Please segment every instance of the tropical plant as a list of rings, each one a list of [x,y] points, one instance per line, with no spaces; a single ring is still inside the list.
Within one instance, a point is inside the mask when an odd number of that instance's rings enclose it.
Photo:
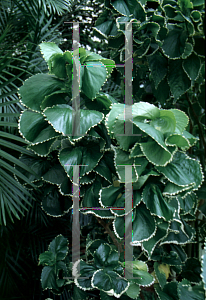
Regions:
[[[100,91],[101,86],[105,83],[114,66],[114,62],[90,51],[80,48],[80,104],[79,135],[74,135],[72,119],[74,115],[72,92],[72,67],[79,68],[73,52],[63,51],[54,43],[41,43],[40,47],[49,68],[49,74],[37,74],[27,79],[19,90],[22,104],[27,107],[20,116],[19,129],[22,136],[29,144],[27,148],[33,155],[23,154],[19,160],[36,172],[41,179],[37,179],[18,166],[15,168],[44,190],[42,206],[46,213],[52,216],[61,216],[71,210],[74,205],[72,201],[74,177],[72,165],[84,165],[80,168],[79,181],[81,203],[80,207],[83,214],[93,214],[99,224],[103,226],[111,238],[92,239],[91,234],[87,235],[85,254],[85,260],[81,259],[72,265],[67,239],[60,234],[50,244],[48,251],[40,255],[39,264],[45,265],[42,271],[41,280],[43,289],[51,289],[55,293],[61,293],[65,287],[73,292],[73,299],[86,299],[89,295],[86,291],[94,291],[92,297],[97,296],[102,299],[113,298],[129,299],[148,298],[152,299],[170,297],[178,299],[199,297],[204,300],[204,289],[200,274],[200,262],[191,260],[198,272],[191,274],[184,246],[194,240],[195,230],[188,222],[194,220],[198,204],[196,193],[204,179],[202,168],[198,160],[188,156],[186,152],[198,139],[186,130],[189,120],[188,116],[179,109],[163,109],[146,102],[141,101],[132,105],[132,117],[124,117],[127,105],[117,102],[113,97]],[[129,234],[129,226],[132,222],[133,234],[131,245],[137,248],[130,262],[126,262],[127,270],[137,278],[129,279],[124,277],[124,238]],[[125,189],[130,182],[133,187],[133,201],[130,209],[126,208],[128,200]],[[124,126],[133,124],[133,135],[124,135]],[[125,174],[125,165],[131,165],[131,174]],[[71,274],[76,274],[75,279],[71,281]],[[109,227],[113,223],[113,233]],[[80,274],[76,273],[79,264]],[[91,68],[95,64],[99,67]],[[110,219],[109,223],[103,220]]]

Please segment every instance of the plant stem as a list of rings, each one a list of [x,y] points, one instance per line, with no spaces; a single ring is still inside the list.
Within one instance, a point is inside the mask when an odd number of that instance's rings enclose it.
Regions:
[[[122,245],[122,243],[119,243],[114,234],[109,227],[111,223],[111,221],[107,223],[105,222],[101,219],[95,216],[97,220],[100,224],[101,225],[102,225],[106,232],[107,233],[108,233],[112,240],[114,244],[118,249],[119,253],[123,252]]]

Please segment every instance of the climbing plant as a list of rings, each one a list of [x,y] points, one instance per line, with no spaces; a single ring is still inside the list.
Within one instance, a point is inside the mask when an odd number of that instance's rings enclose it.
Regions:
[[[39,256],[39,265],[43,265],[41,279],[42,289],[50,289],[58,295],[66,288],[72,291],[74,300],[99,298],[104,300],[111,299],[204,299],[205,289],[204,258],[200,262],[187,256],[185,245],[193,242],[196,232],[190,221],[195,220],[198,203],[197,193],[204,180],[203,169],[198,159],[189,156],[188,150],[196,144],[198,139],[188,131],[189,118],[182,110],[174,108],[165,109],[145,101],[137,101],[132,106],[132,118],[125,116],[126,104],[119,103],[110,95],[101,91],[101,87],[109,77],[115,65],[114,60],[104,58],[100,55],[80,48],[80,111],[79,136],[72,135],[72,118],[74,114],[72,94],[72,72],[76,62],[72,51],[63,51],[53,43],[43,43],[39,45],[50,72],[35,75],[26,80],[19,90],[20,101],[26,108],[22,113],[19,120],[19,132],[28,143],[27,149],[30,153],[21,154],[20,161],[27,165],[35,172],[36,176],[16,166],[29,180],[43,191],[42,208],[49,216],[60,217],[73,209],[73,165],[81,165],[79,177],[80,205],[81,214],[92,214],[94,218],[94,226],[98,236],[91,230],[85,238],[85,245],[81,259],[72,266],[72,247],[67,238],[59,234],[50,244],[48,250]],[[127,269],[135,278],[128,279],[124,275],[125,262],[124,255],[124,240],[129,232],[129,223],[132,223],[133,233],[131,244],[134,250],[133,259]],[[132,207],[129,212],[125,210],[126,188],[127,183],[132,183],[133,190]],[[123,136],[125,125],[133,125],[133,136]],[[125,165],[131,165],[131,180],[125,173]],[[132,217],[129,222],[124,222],[129,213]],[[104,233],[99,231],[100,225],[104,229]],[[80,274],[76,273],[79,265]]]

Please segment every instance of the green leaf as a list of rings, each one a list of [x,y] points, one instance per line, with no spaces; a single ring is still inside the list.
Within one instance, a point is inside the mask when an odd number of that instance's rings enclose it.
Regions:
[[[140,292],[140,288],[137,284],[133,283],[130,283],[128,290],[127,289],[126,293],[130,298],[135,299],[136,299]]]
[[[149,161],[156,165],[165,165],[171,160],[172,156],[165,144],[164,139],[163,133],[151,126],[151,125],[133,120],[134,124],[139,127],[142,131],[151,137],[152,138],[149,138],[147,142],[141,143],[139,143],[142,151],[146,157]]]
[[[59,79],[52,75],[46,74],[36,74],[25,81],[23,85],[19,88],[19,93],[21,97],[21,102],[27,107],[35,111],[41,112],[41,105],[46,96],[47,96],[57,91],[59,91],[65,87],[65,83]]]
[[[113,7],[114,7],[116,11],[125,16],[129,16],[130,14],[130,12],[128,8],[126,3],[122,0],[118,0],[116,1],[115,1],[111,3]]]
[[[134,158],[129,158],[129,153],[122,150],[120,148],[114,147],[115,157],[114,162],[115,160],[115,167],[120,180],[120,182],[124,183],[126,182],[130,182],[130,175],[132,179],[132,182],[136,182],[138,178],[138,174],[137,171],[136,166],[133,166],[134,162]],[[125,165],[129,165],[132,166],[132,174],[128,174],[128,172]],[[124,173],[127,172],[126,174]],[[124,166],[121,166],[122,165]]]
[[[20,132],[26,140],[30,142],[33,145],[41,143],[49,140],[59,135],[45,119],[41,113],[35,112],[29,110],[25,110],[21,115],[19,124],[20,126]]]
[[[58,53],[63,54],[63,51],[53,42],[42,42],[39,46],[46,62],[48,62],[52,55],[56,54]]]
[[[178,287],[177,289],[179,298],[183,300],[194,300],[192,299],[199,300],[204,300],[205,298],[205,293],[203,287],[199,285],[191,286],[190,282],[185,279],[183,279],[182,282],[179,282]]]
[[[168,136],[167,137],[165,141],[165,144],[168,146],[176,146],[183,150],[186,150],[190,148],[190,144],[188,140],[182,135],[176,134],[171,134]]]
[[[118,115],[124,111],[124,104],[120,103],[116,104],[117,103],[113,104],[112,105],[110,112],[107,114],[106,119],[105,125],[106,125],[108,132],[111,137],[112,139],[114,135],[112,134],[114,133],[113,130],[114,122]]]
[[[99,61],[88,61],[90,62],[86,62],[84,68],[84,73],[82,77],[82,91],[88,98],[93,99],[99,91],[101,87],[105,81],[107,76],[107,71],[105,65]]]
[[[184,112],[177,109],[170,109],[173,113],[175,116],[176,121],[176,125],[175,132],[179,134],[182,134],[187,126],[189,121],[189,118],[188,117]]]
[[[171,60],[169,61],[168,80],[169,85],[175,101],[187,91],[191,86],[191,82],[187,75],[186,74],[182,66],[182,60],[178,59],[180,60]]]
[[[50,168],[43,176],[43,179],[48,182],[54,184],[61,184],[65,178],[66,176],[66,174],[63,167],[59,164],[56,164]]]
[[[201,270],[201,264],[199,260],[197,258],[193,257],[194,258],[188,258],[188,259],[183,267],[182,271],[181,276],[186,279],[193,283],[199,283],[201,280],[200,276]]]
[[[54,266],[45,266],[42,271],[41,278],[41,282],[43,290],[48,289],[52,289],[59,290],[58,282],[59,276],[59,271],[62,270],[66,271],[66,264],[61,261],[57,262]]]
[[[164,133],[169,132],[174,132],[176,127],[176,120],[175,116],[173,112],[168,110],[160,110],[160,114],[159,118],[155,119],[150,122],[150,125],[154,127],[157,131],[158,130],[164,134]]]
[[[187,32],[182,28],[175,24],[176,25],[172,25],[168,26],[169,28],[169,32],[164,40],[162,47],[163,50],[165,55],[169,58],[172,59],[177,59],[181,57],[184,52],[186,44],[186,39],[187,41],[188,36]]]
[[[160,268],[160,264],[158,262],[154,262],[154,266],[155,274],[157,277],[159,283],[162,289],[165,286],[166,282],[166,276],[162,269]]]
[[[77,264],[78,266],[80,262],[80,267],[79,265],[80,271],[80,277],[86,277],[84,278],[77,278],[77,276],[74,280],[74,283],[79,287],[84,290],[88,290],[93,289],[91,285],[91,278],[96,270],[97,270],[93,265],[87,264],[85,261],[81,260],[76,263],[75,264],[73,268],[73,272],[74,274],[77,270]]]
[[[160,221],[162,222],[158,222],[157,225],[157,230],[154,236],[147,241],[144,241],[143,244],[143,248],[147,251],[149,259],[151,259],[151,256],[156,246],[161,239],[167,235],[167,232],[169,227],[169,223],[162,220]]]
[[[156,90],[159,84],[164,78],[166,76],[168,67],[167,66],[167,59],[161,55],[156,53],[151,56],[148,56],[147,58],[153,79],[155,83],[155,86]]]
[[[149,286],[153,284],[155,280],[153,276],[146,271],[142,270],[133,269],[133,276],[138,278],[130,279],[129,280],[130,282],[134,282],[139,285],[142,286]]]
[[[46,213],[47,214],[54,217],[59,217],[63,215],[71,209],[73,204],[72,199],[68,197],[62,196],[56,188],[52,186],[48,193],[43,197],[42,202],[42,207],[43,209]]]
[[[179,152],[176,152],[171,163],[164,167],[158,166],[155,167],[158,171],[162,173],[171,182],[181,187],[190,186],[195,190],[201,185],[203,179],[202,177],[202,173],[199,162],[188,157],[185,153],[181,152],[177,151]]]
[[[64,104],[60,105],[57,105],[51,108],[44,109],[44,113],[46,117],[49,122],[54,128],[57,131],[65,135],[72,135],[72,122],[74,117],[74,121],[76,116],[71,106]],[[93,127],[102,121],[103,117],[103,114],[99,112],[92,110],[93,111],[87,110],[80,110],[79,113],[79,120],[76,120],[80,123],[74,122],[74,124],[78,127],[80,136],[84,135],[91,127]]]
[[[105,271],[100,269],[95,272],[93,277],[92,278],[92,285],[93,287],[98,289],[107,293],[108,295],[117,297],[118,298],[127,290],[129,286],[129,282],[128,282],[117,273],[113,271]]]
[[[98,200],[99,198],[99,194],[101,187],[101,183],[99,179],[97,178],[91,186],[91,187],[88,188],[85,193],[82,204],[83,207],[86,208],[85,213],[83,209],[82,212],[84,214],[91,213],[101,218],[114,218],[114,217],[110,210],[102,210],[100,209],[101,207]]]
[[[68,240],[65,238],[60,234],[61,235],[56,236],[53,240],[49,245],[49,246],[48,250],[53,253],[54,253],[57,261],[65,259],[65,258],[68,253]]]
[[[143,201],[152,214],[164,219],[166,221],[172,220],[173,219],[173,215],[175,211],[175,208],[170,205],[163,197],[161,192],[158,186],[154,184],[147,184],[144,189],[142,195]]]
[[[94,264],[95,264],[97,268],[105,268],[108,270],[112,270],[116,267],[118,266],[118,261],[119,255],[118,257],[118,252],[114,251],[112,251],[110,246],[107,244],[101,244],[95,252],[94,255]]]
[[[133,219],[132,223],[133,231],[133,237],[132,242],[133,244],[141,242],[147,240],[152,236],[154,235],[156,229],[154,217],[151,215],[149,211],[143,203],[140,203],[138,206],[133,209]],[[124,217],[116,217],[113,224],[114,224],[114,229],[115,233],[118,238],[124,238],[125,232],[126,231],[127,233],[127,226],[130,224],[125,224]]]
[[[198,77],[200,73],[201,66],[201,62],[199,57],[196,54],[192,53],[192,55],[191,55],[183,61],[183,68],[186,73],[192,82],[193,85],[194,83],[194,82]]]
[[[155,283],[154,285],[155,291],[156,291],[159,298],[159,299],[164,300],[175,300],[179,299],[178,295],[177,294],[177,288],[178,282],[169,282],[164,286],[163,291],[159,285]]]
[[[73,296],[72,294],[73,300],[77,300],[81,299],[84,300],[88,299],[89,296],[86,292],[79,288],[75,285],[74,284],[73,292]]]
[[[95,107],[95,110],[105,113],[108,113],[110,111],[110,107],[112,103],[117,103],[117,101],[110,95],[106,93],[99,92],[96,96],[96,98],[92,100],[88,99],[85,99],[85,104],[89,110],[90,108],[92,111]]]
[[[55,258],[55,254],[49,251],[45,251],[45,252],[40,254],[39,259],[39,264],[37,265],[47,265],[51,266],[55,264],[56,260]]]
[[[64,168],[66,172],[69,176],[70,180],[72,180],[73,172],[73,165],[84,165],[80,167],[80,178],[86,174],[90,173],[97,165],[99,161],[103,155],[100,151],[98,143],[92,142],[87,145],[73,148],[66,148],[60,151],[59,158],[61,164]]]

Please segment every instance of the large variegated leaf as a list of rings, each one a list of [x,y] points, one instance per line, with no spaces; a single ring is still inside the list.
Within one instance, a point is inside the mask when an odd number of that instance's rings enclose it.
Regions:
[[[107,270],[103,270],[99,269],[101,270],[96,271],[93,276],[92,279],[92,287],[96,288],[107,293],[108,295],[117,297],[118,298],[127,290],[129,286],[129,282],[127,281],[117,273],[113,271]]]
[[[156,166],[156,169],[163,174],[172,183],[178,186],[183,187],[191,187],[195,190],[199,188],[202,182],[203,178],[202,171],[199,162],[196,160],[189,158],[185,153],[181,152],[177,152],[174,156],[172,161],[168,165],[164,167],[160,166]],[[165,190],[166,188],[167,190],[167,184],[166,186]]]
[[[169,223],[165,221],[161,220],[161,222],[157,222],[157,231],[156,231],[154,236],[148,240],[143,242],[143,246],[144,250],[148,253],[148,257],[151,258],[151,256],[156,246],[167,234],[169,226]]]
[[[19,128],[20,132],[25,139],[33,145],[34,145],[48,141],[54,138],[59,135],[52,127],[44,118],[44,117],[41,113],[35,112],[29,110],[25,110],[20,117]]]
[[[39,45],[39,46],[41,50],[41,52],[43,55],[43,56],[47,63],[48,62],[52,55],[59,53],[61,54],[64,52],[53,42],[44,42]]]
[[[71,106],[64,104],[60,105],[57,105],[51,108],[48,108],[44,110],[44,114],[49,122],[54,128],[57,131],[63,134],[64,135],[72,135],[73,130],[72,125],[72,118],[75,118],[74,112]],[[102,121],[103,117],[103,114],[99,112],[95,111],[85,110],[80,110],[79,118],[76,122],[75,126],[78,126],[80,136],[84,135],[91,127],[93,127]]]
[[[100,151],[99,146],[97,143],[93,142],[89,143],[84,145],[86,146],[80,146],[64,148],[64,149],[60,151],[59,158],[61,164],[64,168],[68,175],[70,179],[71,180],[72,180],[73,174],[73,166],[79,165],[80,166],[80,178],[86,174],[90,173],[97,165],[99,161],[102,157],[103,155]]]
[[[188,117],[184,112],[177,109],[170,109],[170,111],[172,111],[174,115],[176,120],[176,124],[175,133],[182,134],[186,127],[189,121],[189,118]]]
[[[74,280],[74,282],[80,289],[84,290],[84,291],[93,289],[93,287],[91,285],[91,279],[94,273],[97,269],[95,266],[87,264],[85,261],[81,260],[75,263],[73,267],[73,274],[75,274],[77,269],[77,267],[80,263],[79,269],[80,267],[80,274],[80,278],[76,277]],[[84,278],[80,279],[82,278],[81,277],[86,277]]]
[[[114,218],[114,217],[110,210],[106,210],[101,208],[99,201],[99,194],[101,187],[101,181],[97,178],[91,186],[91,187],[88,188],[85,193],[82,204],[83,208],[85,208],[82,212],[83,214],[87,214],[88,213],[93,214],[98,217],[103,218]]]
[[[173,112],[168,110],[160,110],[159,114],[160,114],[158,118],[155,119],[150,122],[151,127],[152,126],[157,130],[158,130],[164,134],[164,133],[169,132],[174,132],[176,127],[176,121],[175,116]]]
[[[162,133],[158,130],[155,129],[155,128],[148,124],[140,122],[138,122],[134,119],[133,121],[135,125],[139,128],[149,136],[151,137],[147,142],[141,143],[140,142],[140,146],[142,151],[149,161],[158,166],[162,166],[167,165],[170,160],[171,162],[172,156],[171,152],[168,149],[164,141],[164,137]]]
[[[129,178],[132,178],[132,182],[136,182],[138,179],[138,175],[136,167],[136,165],[132,165],[136,163],[135,162],[134,158],[129,158],[129,152],[124,151],[119,148],[113,146],[115,154],[115,160],[114,158],[115,163],[115,167],[120,180],[120,182],[124,183],[126,182],[130,182],[131,179]],[[132,166],[132,174],[129,174],[125,167],[128,165]],[[125,172],[126,169],[126,174]]]
[[[197,285],[191,286],[191,284],[188,280],[184,279],[180,282],[178,284],[178,288],[177,288],[179,299],[186,300],[194,300],[192,299],[199,300],[204,300],[205,298],[205,291],[204,293],[203,285]]]
[[[107,76],[107,70],[104,64],[99,61],[88,61],[90,62],[86,62],[84,68],[84,73],[82,79],[82,91],[87,97],[91,99],[95,98],[96,94],[99,92],[101,87],[106,80]]]
[[[143,203],[140,203],[133,211],[133,222],[132,220],[133,235],[132,244],[134,245],[140,242],[148,240],[151,237],[155,234],[156,228],[154,217],[151,215],[149,211]],[[128,227],[129,224],[125,224],[124,217],[125,216],[121,217],[116,217],[116,218],[113,223],[113,227],[116,235],[119,238],[124,238],[125,232],[127,233]]]
[[[118,115],[124,111],[124,104],[119,103],[117,104],[113,104],[111,109],[107,116],[106,117],[106,122],[105,124],[107,128],[108,132],[112,139],[114,137],[114,133],[113,128],[115,119],[119,116]]]
[[[59,91],[64,88],[65,88],[65,83],[61,80],[52,75],[46,74],[36,74],[25,81],[23,85],[19,88],[19,93],[21,98],[21,102],[27,107],[35,111],[37,111],[41,112],[41,105],[46,96],[47,96],[57,91]]]
[[[159,218],[163,218],[166,221],[172,220],[173,219],[173,215],[175,211],[175,208],[166,201],[162,195],[162,194],[158,186],[154,184],[147,184],[143,191],[142,197],[143,201],[146,205],[148,209],[149,209],[151,213],[159,217]]]

